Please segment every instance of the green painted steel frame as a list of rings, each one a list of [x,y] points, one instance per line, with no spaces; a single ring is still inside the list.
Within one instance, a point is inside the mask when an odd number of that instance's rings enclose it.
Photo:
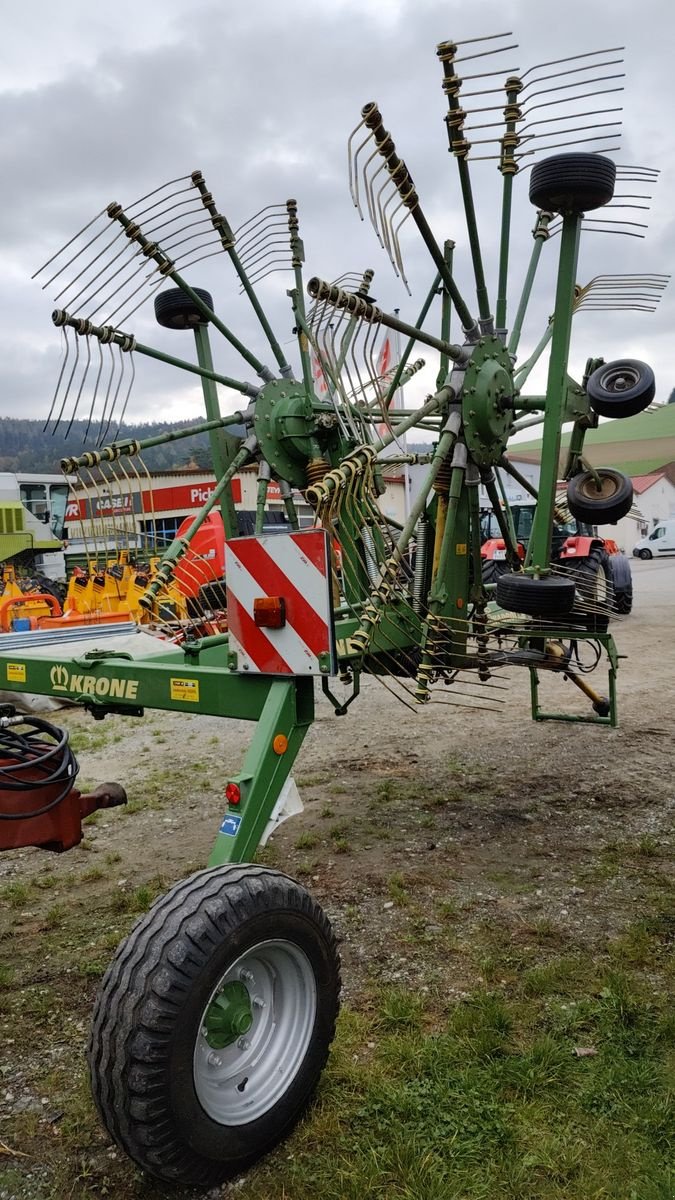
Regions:
[[[537,668],[531,665],[529,669],[530,679],[531,711],[533,720],[541,722],[551,720],[573,723],[586,723],[617,727],[618,721],[616,686],[616,676],[619,656],[612,636],[608,634],[590,634],[584,635],[575,634],[576,640],[590,640],[601,644],[605,650],[609,662],[608,675],[608,698],[610,710],[608,716],[585,716],[576,714],[547,712],[540,707],[539,698],[539,677]],[[554,639],[569,640],[570,635],[569,631],[553,630],[546,635]],[[564,670],[555,670],[554,674],[565,674]]]

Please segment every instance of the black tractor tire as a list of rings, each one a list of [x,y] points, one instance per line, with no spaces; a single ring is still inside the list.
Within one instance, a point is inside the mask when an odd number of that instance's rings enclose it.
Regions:
[[[655,393],[655,377],[651,367],[641,361],[628,359],[612,361],[597,368],[590,376],[587,382],[586,389],[591,408],[599,415],[611,418],[624,418],[634,416],[645,410],[653,400]]]
[[[511,571],[509,564],[504,560],[482,559],[482,580],[484,584],[496,584],[499,579],[505,574]]]
[[[506,573],[497,580],[496,602],[503,610],[554,620],[565,617],[569,614],[573,606],[575,597],[575,586],[573,581],[557,575],[551,575],[536,579],[521,573]]]
[[[628,615],[632,612],[633,602],[633,591],[632,584],[615,590],[614,599],[615,609],[618,615]]]
[[[602,487],[598,490],[594,475],[591,471],[583,472],[571,478],[567,485],[567,505],[572,515],[578,520],[593,525],[612,524],[617,522],[630,511],[633,503],[633,486],[631,480],[622,473],[611,468],[598,468],[596,472]]]
[[[575,152],[551,156],[537,163],[532,167],[529,189],[529,197],[532,204],[539,209],[565,215],[571,214],[576,215],[602,207],[613,198],[617,168],[612,160],[592,153]]]
[[[208,321],[190,297],[180,288],[173,288],[167,291],[158,293],[154,300],[155,317],[159,325],[170,329],[181,330],[193,329],[197,325],[208,324]],[[203,289],[196,288],[192,289],[208,307],[213,311],[213,301],[210,293]]]
[[[609,554],[604,547],[599,545],[592,548],[588,556],[571,561],[564,561],[567,577],[573,579],[576,590],[576,595],[572,619],[577,613],[591,632],[606,632],[611,613],[615,611],[614,592]]]
[[[250,1166],[289,1133],[309,1103],[328,1056],[339,1008],[340,966],[335,938],[325,913],[301,885],[278,871],[249,864],[206,869],[177,884],[144,915],[121,946],[105,975],[96,1001],[88,1053],[93,1095],[103,1123],[118,1146],[144,1170],[168,1183],[211,1188]]]
[[[653,557],[652,552],[647,548],[643,548],[638,552],[638,556],[641,560],[646,561],[651,560]]]

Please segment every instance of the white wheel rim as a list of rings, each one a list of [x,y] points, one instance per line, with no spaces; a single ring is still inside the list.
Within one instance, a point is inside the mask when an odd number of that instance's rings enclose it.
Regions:
[[[214,989],[202,1014],[193,1059],[193,1078],[197,1096],[206,1113],[219,1124],[233,1126],[247,1125],[271,1110],[289,1088],[305,1057],[314,1026],[317,1007],[316,979],[308,957],[296,944],[283,940],[269,940],[250,948],[232,964]],[[223,1049],[212,1049],[205,1036],[206,1013],[224,985],[234,982],[244,983],[250,995],[253,1020],[247,1034]]]

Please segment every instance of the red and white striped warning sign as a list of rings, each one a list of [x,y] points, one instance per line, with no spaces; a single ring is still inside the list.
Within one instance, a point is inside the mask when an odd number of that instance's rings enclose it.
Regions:
[[[325,530],[309,530],[300,532],[237,538],[226,543],[225,562],[229,640],[230,650],[236,654],[236,670],[240,672],[291,675],[335,674],[335,647],[331,587],[331,562],[328,536]],[[284,622],[279,628],[261,627],[254,618],[254,602],[263,598],[276,598],[283,601]]]

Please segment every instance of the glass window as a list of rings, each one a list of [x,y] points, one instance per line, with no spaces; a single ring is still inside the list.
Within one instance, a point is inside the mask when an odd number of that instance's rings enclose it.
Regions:
[[[47,501],[47,492],[45,484],[35,484],[29,483],[20,485],[20,497],[23,504],[31,513],[34,516],[46,524],[49,522],[49,509]]]
[[[55,538],[62,540],[64,536],[65,517],[69,488],[67,484],[52,484],[50,487],[50,528]]]

